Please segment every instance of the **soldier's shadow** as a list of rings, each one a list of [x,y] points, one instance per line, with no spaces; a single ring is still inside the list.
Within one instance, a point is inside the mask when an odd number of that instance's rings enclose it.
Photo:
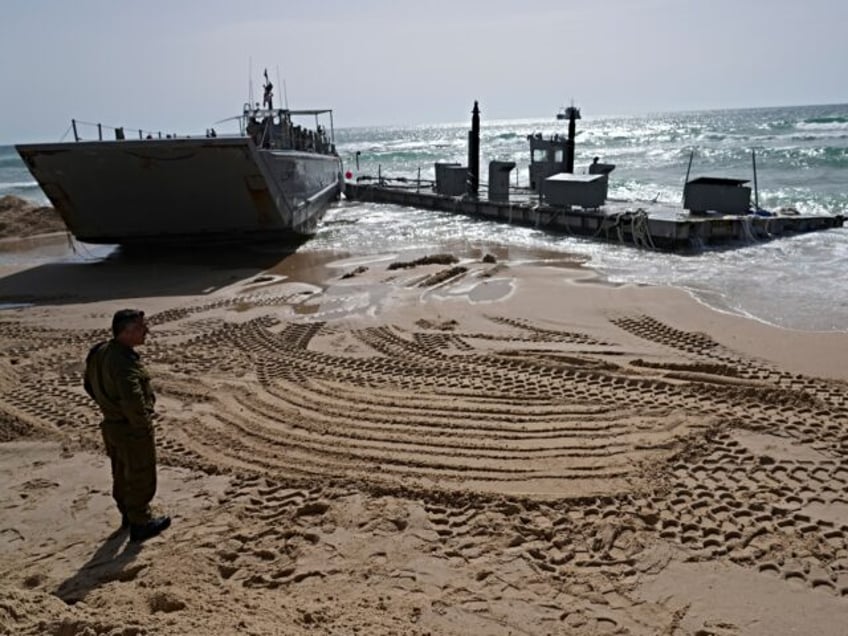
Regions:
[[[93,589],[112,581],[128,581],[134,579],[146,565],[131,564],[140,552],[143,544],[128,541],[128,530],[123,529],[113,532],[75,574],[59,584],[54,594],[68,604],[72,605],[86,597]]]

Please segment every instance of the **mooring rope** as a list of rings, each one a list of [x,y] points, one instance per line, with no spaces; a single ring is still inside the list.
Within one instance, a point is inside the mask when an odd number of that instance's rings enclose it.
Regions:
[[[752,228],[752,216],[745,216],[740,218],[741,225],[744,238],[745,241],[749,243],[753,243],[757,241]]]
[[[647,213],[644,209],[640,208],[631,215],[631,232],[633,239],[634,245],[645,248],[656,249],[650,232],[649,218]]]

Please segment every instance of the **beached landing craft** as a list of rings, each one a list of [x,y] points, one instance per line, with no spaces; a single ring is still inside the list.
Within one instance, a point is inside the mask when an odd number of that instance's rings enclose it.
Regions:
[[[340,160],[334,148],[332,110],[294,110],[273,108],[273,86],[266,80],[263,105],[246,103],[239,117],[240,135],[218,136],[212,128],[202,137],[185,137],[138,132],[139,140],[126,140],[123,128],[115,128],[115,140],[103,140],[99,123],[97,141],[82,141],[77,134],[77,122],[73,120],[74,142],[17,145],[16,149],[72,234],[82,242],[133,245],[165,242],[297,240],[313,233],[328,204],[339,196],[343,185]],[[304,115],[316,118],[314,130],[295,125],[291,118]],[[319,115],[329,115],[330,131],[319,125]]]

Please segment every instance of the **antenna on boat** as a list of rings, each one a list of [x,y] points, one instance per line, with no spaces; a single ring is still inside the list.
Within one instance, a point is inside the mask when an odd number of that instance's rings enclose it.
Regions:
[[[252,108],[253,102],[253,93],[252,70],[252,55],[249,58],[249,97],[248,102]]]
[[[276,71],[278,83],[278,86],[282,86],[283,88],[284,106],[287,111],[289,109],[288,104],[286,87],[285,82],[280,80],[280,74],[279,67],[277,64]]]
[[[689,180],[690,173],[694,155],[695,150],[693,148],[690,153],[690,155],[684,182],[684,199],[685,197],[685,187]]]
[[[759,211],[760,207],[759,206],[758,193],[757,170],[755,149],[752,148],[752,154],[753,176],[754,189],[755,205],[755,211]]]

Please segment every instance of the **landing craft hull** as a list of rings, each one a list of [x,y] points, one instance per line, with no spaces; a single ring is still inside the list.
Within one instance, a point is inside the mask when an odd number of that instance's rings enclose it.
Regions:
[[[341,165],[338,156],[293,150],[263,150],[247,137],[198,138],[18,145],[19,153],[74,237],[87,243],[134,244],[206,240],[219,241],[296,240],[311,235],[330,202],[340,194]]]

